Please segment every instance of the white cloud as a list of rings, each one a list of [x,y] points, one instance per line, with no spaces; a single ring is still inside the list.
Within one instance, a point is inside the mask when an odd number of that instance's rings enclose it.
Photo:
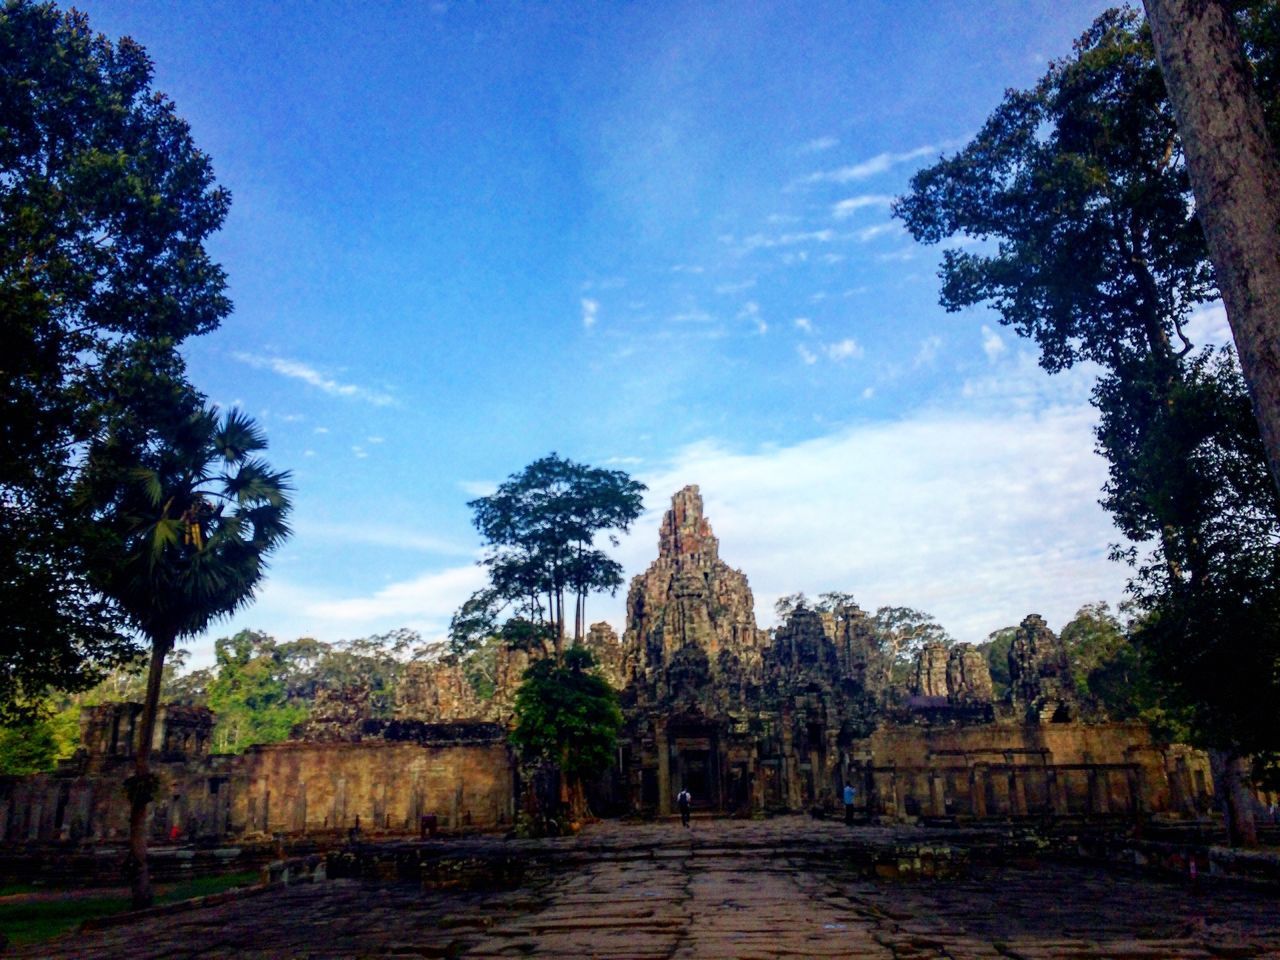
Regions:
[[[914,362],[914,366],[930,366],[935,362],[943,343],[942,338],[936,335],[931,335],[921,341]]]
[[[829,358],[835,361],[860,358],[864,352],[863,348],[852,338],[846,338],[840,341],[829,344],[824,348]]]
[[[797,181],[798,184],[831,183],[843,184],[865,179],[885,172],[900,164],[937,154],[941,147],[934,145],[925,145],[905,152],[883,152],[865,161],[831,170],[815,172]]]
[[[879,224],[867,227],[857,231],[856,236],[857,240],[861,242],[867,242],[878,237],[888,235],[895,235],[902,232],[902,227],[898,222],[890,222]]]
[[[498,487],[498,482],[489,480],[465,480],[458,482],[457,486],[465,493],[473,498],[486,497],[495,493]]]
[[[280,417],[280,421],[288,423],[292,423],[304,421],[306,417],[300,414],[285,414]]]
[[[867,386],[862,392],[861,395],[863,399],[871,399],[874,395],[875,392],[874,387]]]
[[[823,136],[811,140],[801,145],[798,152],[805,154],[820,152],[828,150],[838,145],[840,140],[833,136]]]
[[[768,332],[768,325],[761,315],[759,304],[753,301],[748,301],[739,312],[737,318],[741,320],[745,319],[754,323],[757,331],[761,336]]]
[[[1184,329],[1187,336],[1197,347],[1213,345],[1217,346],[1234,345],[1234,341],[1224,307],[1220,300],[1201,306],[1193,311]]]
[[[754,234],[743,239],[741,243],[742,248],[747,251],[795,245],[812,242],[827,243],[837,239],[839,235],[834,230],[828,229],[787,233],[771,236],[760,233]],[[731,243],[733,238],[728,238]]]
[[[808,333],[813,333],[813,324],[809,317],[798,317],[793,320],[793,325],[798,329]]]
[[[320,435],[324,435],[331,433],[329,427],[319,426],[313,429],[313,433]]]
[[[233,358],[254,368],[270,370],[285,377],[299,380],[312,386],[331,396],[362,400],[376,406],[389,406],[397,404],[395,398],[387,393],[352,384],[343,383],[324,375],[306,363],[281,357],[269,357],[235,351]]]
[[[806,365],[812,365],[816,363],[818,359],[817,355],[803,344],[799,344],[796,349],[799,356]]]
[[[581,298],[581,313],[583,328],[590,329],[596,324],[600,305],[598,301],[590,298]]]
[[[711,314],[704,310],[695,307],[677,314],[672,315],[667,319],[673,323],[692,323],[703,324],[712,322],[716,319]]]
[[[835,203],[831,209],[832,216],[836,219],[846,219],[859,210],[870,207],[888,207],[894,198],[890,195],[882,194],[865,194],[848,198]]]
[[[660,518],[672,493],[688,483],[699,483],[724,560],[749,576],[761,625],[772,624],[772,602],[782,594],[802,590],[812,595],[835,589],[852,591],[865,608],[901,603],[930,611],[961,640],[980,642],[989,632],[1038,611],[1057,629],[1086,601],[1122,599],[1127,569],[1106,559],[1117,532],[1096,501],[1106,474],[1105,464],[1093,451],[1094,414],[1087,397],[1096,371],[1080,367],[1052,378],[1037,368],[1031,352],[1020,352],[996,374],[972,381],[946,404],[907,412],[891,422],[860,423],[803,442],[744,451],[711,439],[686,446],[638,477],[650,486],[646,512],[615,555],[631,578],[655,560]],[[325,641],[408,625],[430,637],[442,635],[454,610],[484,582],[484,570],[472,564],[446,564],[367,592],[343,596],[330,591],[300,589],[277,574],[268,581],[255,605],[230,627],[256,625],[289,637],[311,634]],[[450,545],[418,531],[332,527],[330,536],[387,540],[423,552]],[[616,597],[591,597],[587,616],[623,627],[625,589]],[[493,482],[474,481],[461,485],[471,496],[492,493]],[[801,343],[796,351],[807,364],[819,359]]]
[[[428,573],[383,587],[370,595],[328,600],[312,600],[302,606],[300,620],[327,623],[337,627],[355,628],[359,632],[376,628],[380,624],[429,624],[442,631],[453,613],[469,595],[485,583],[485,571],[474,563]]]
[[[312,457],[316,456],[316,451],[313,449],[307,449],[303,452],[304,457]]]
[[[982,342],[982,348],[989,362],[995,362],[1007,349],[1000,335],[989,326],[984,324],[981,328]]]
[[[378,436],[370,436],[366,438],[367,442],[374,445],[381,444],[385,442],[385,438]]]
[[[916,259],[917,253],[915,247],[907,247],[898,251],[887,253],[877,254],[875,259],[880,262],[904,262]]]
[[[351,545],[361,544],[421,553],[437,554],[451,556],[474,556],[475,549],[432,534],[400,525],[383,525],[375,523],[338,523],[305,520],[293,523],[295,537],[309,541],[323,541],[331,543]]]
[[[929,610],[960,639],[979,643],[990,632],[1038,611],[1058,630],[1083,602],[1122,599],[1127,568],[1107,560],[1108,547],[1118,536],[1096,500],[1107,470],[1093,451],[1094,414],[1087,401],[1056,403],[1074,390],[1059,391],[1047,375],[1031,367],[1021,386],[1039,397],[1039,410],[1010,413],[1002,403],[985,410],[922,410],[894,422],[861,425],[795,445],[744,452],[710,440],[683,448],[665,468],[640,477],[650,486],[649,510],[623,544],[619,558],[630,576],[643,571],[656,556],[657,526],[673,492],[688,483],[699,483],[724,561],[748,574],[761,626],[773,623],[772,603],[780,595],[802,589],[811,595],[836,589],[852,591],[866,609],[894,603]],[[619,629],[623,626],[622,600],[593,600]]]
[[[701,274],[705,272],[705,268],[701,265],[683,264],[676,264],[670,269],[674,273],[678,273]]]
[[[724,295],[742,292],[755,287],[757,280],[754,278],[738,282],[718,284],[714,289],[717,294]]]
[[[357,459],[365,459],[370,455],[360,446],[356,445],[351,448],[352,452]]]

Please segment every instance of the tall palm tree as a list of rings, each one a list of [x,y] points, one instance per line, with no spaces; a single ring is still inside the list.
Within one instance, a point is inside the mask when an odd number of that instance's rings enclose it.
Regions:
[[[91,448],[82,494],[93,511],[91,564],[96,587],[117,606],[150,647],[150,659],[134,774],[126,783],[131,804],[129,861],[135,906],[150,905],[152,894],[146,860],[148,807],[158,788],[150,763],[164,661],[178,640],[201,633],[210,623],[249,602],[266,569],[265,559],[288,535],[289,473],[273,471],[256,453],[266,448],[265,436],[249,416],[234,410],[222,415],[183,384],[172,391],[140,428],[137,420],[121,423]]]

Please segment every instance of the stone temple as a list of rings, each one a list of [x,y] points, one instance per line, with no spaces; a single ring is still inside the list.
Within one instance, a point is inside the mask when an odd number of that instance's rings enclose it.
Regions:
[[[905,680],[897,683],[865,612],[851,605],[823,613],[801,607],[772,632],[759,628],[746,576],[723,561],[696,485],[677,491],[662,523],[656,560],[629,585],[626,629],[621,641],[607,624],[594,624],[587,641],[621,696],[625,719],[615,770],[591,793],[597,812],[668,815],[680,788],[688,788],[698,809],[741,816],[835,808],[845,783],[854,784],[863,813],[886,822],[939,817],[957,821],[1199,815],[1211,809],[1212,784],[1206,755],[1184,745],[1156,743],[1142,724],[1112,722],[1076,700],[1062,643],[1036,614],[1023,619],[1009,653],[1011,690],[997,699],[984,657],[971,646],[926,645]],[[207,753],[212,716],[202,708],[169,706],[157,725],[154,763],[166,787],[152,815],[155,837],[223,839],[346,831],[413,833],[426,815],[450,830],[510,824],[519,803],[520,774],[504,730],[527,654],[500,654],[496,696],[479,700],[458,667],[444,662],[408,667],[391,720],[369,718],[367,690],[319,700],[292,741],[255,747],[235,757]],[[109,840],[127,834],[128,811],[121,784],[131,771],[138,704],[115,704],[84,711],[81,751],[52,775],[0,779],[0,840]]]
[[[623,650],[623,706],[627,721],[619,757],[627,809],[667,814],[680,787],[688,787],[697,806],[740,815],[834,807],[846,783],[852,783],[870,813],[895,819],[922,815],[970,817],[1132,813],[1203,808],[1211,788],[1204,756],[1183,746],[1155,744],[1142,724],[1081,721],[1063,646],[1038,615],[1026,617],[1009,653],[1012,691],[997,703],[985,658],[970,645],[927,645],[918,655],[908,685],[894,686],[887,654],[878,647],[866,613],[852,605],[823,614],[801,607],[772,633],[757,628],[747,577],[722,561],[696,485],[678,491],[662,523],[658,558],[629,588]]]

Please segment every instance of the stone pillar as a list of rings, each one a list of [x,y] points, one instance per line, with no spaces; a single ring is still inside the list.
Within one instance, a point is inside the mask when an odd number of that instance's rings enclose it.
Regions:
[[[1046,772],[1047,786],[1052,813],[1056,816],[1065,816],[1069,813],[1068,799],[1065,781],[1065,773],[1061,773],[1053,767],[1047,767]]]
[[[654,723],[654,730],[658,764],[658,815],[667,816],[672,813],[672,805],[670,769],[670,746],[666,723],[664,719],[656,719]]]
[[[1098,814],[1109,814],[1109,804],[1107,771],[1095,768],[1091,768],[1088,772],[1090,807],[1090,812]]]
[[[975,764],[971,769],[970,777],[971,807],[974,818],[983,819],[987,817],[987,798],[986,794],[987,764]]]
[[[934,816],[946,816],[945,790],[945,777],[939,770],[930,770],[930,785],[931,811]]]
[[[1026,816],[1028,812],[1026,793],[1025,777],[1018,768],[1014,767],[1009,772],[1010,811],[1013,816]]]

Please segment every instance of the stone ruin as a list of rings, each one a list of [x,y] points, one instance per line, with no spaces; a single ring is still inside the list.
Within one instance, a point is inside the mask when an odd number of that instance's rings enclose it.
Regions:
[[[616,768],[591,794],[597,812],[669,815],[678,790],[689,788],[696,808],[740,815],[833,810],[846,783],[855,786],[859,811],[877,819],[1064,817],[1204,812],[1212,800],[1207,757],[1185,746],[1154,743],[1145,726],[1086,715],[1076,699],[1064,647],[1038,614],[1023,620],[1009,649],[1010,691],[997,699],[986,660],[972,645],[925,644],[901,685],[866,613],[852,603],[822,612],[800,606],[773,632],[759,629],[747,576],[723,561],[696,485],[677,491],[661,525],[657,559],[629,585],[626,629],[620,641],[608,623],[593,624],[585,639],[620,695],[625,718]],[[392,703],[369,689],[323,693],[292,742],[253,747],[238,757],[208,754],[213,715],[201,708],[166,706],[156,730],[156,764],[166,788],[155,806],[152,833],[217,839],[361,829],[413,832],[427,815],[452,829],[511,823],[519,777],[505,733],[528,654],[501,649],[493,664],[494,696],[482,699],[456,659],[411,663]],[[0,779],[0,838],[10,840],[120,838],[128,826],[121,782],[130,773],[140,704],[113,704],[84,711],[82,750],[53,775]]]
[[[660,527],[658,557],[630,586],[622,645],[624,729],[613,787],[616,810],[667,814],[679,789],[690,789],[696,807],[744,815],[780,810],[831,810],[846,783],[853,784],[865,812],[888,817],[1062,815],[1193,807],[1206,801],[1203,756],[1185,748],[1155,745],[1140,724],[1082,723],[1062,643],[1036,614],[1024,619],[1009,654],[1012,690],[997,699],[987,661],[973,645],[929,643],[919,650],[905,685],[894,684],[890,657],[881,647],[868,615],[852,603],[823,613],[800,606],[773,632],[758,628],[748,578],[722,560],[697,486],[677,491]]]

